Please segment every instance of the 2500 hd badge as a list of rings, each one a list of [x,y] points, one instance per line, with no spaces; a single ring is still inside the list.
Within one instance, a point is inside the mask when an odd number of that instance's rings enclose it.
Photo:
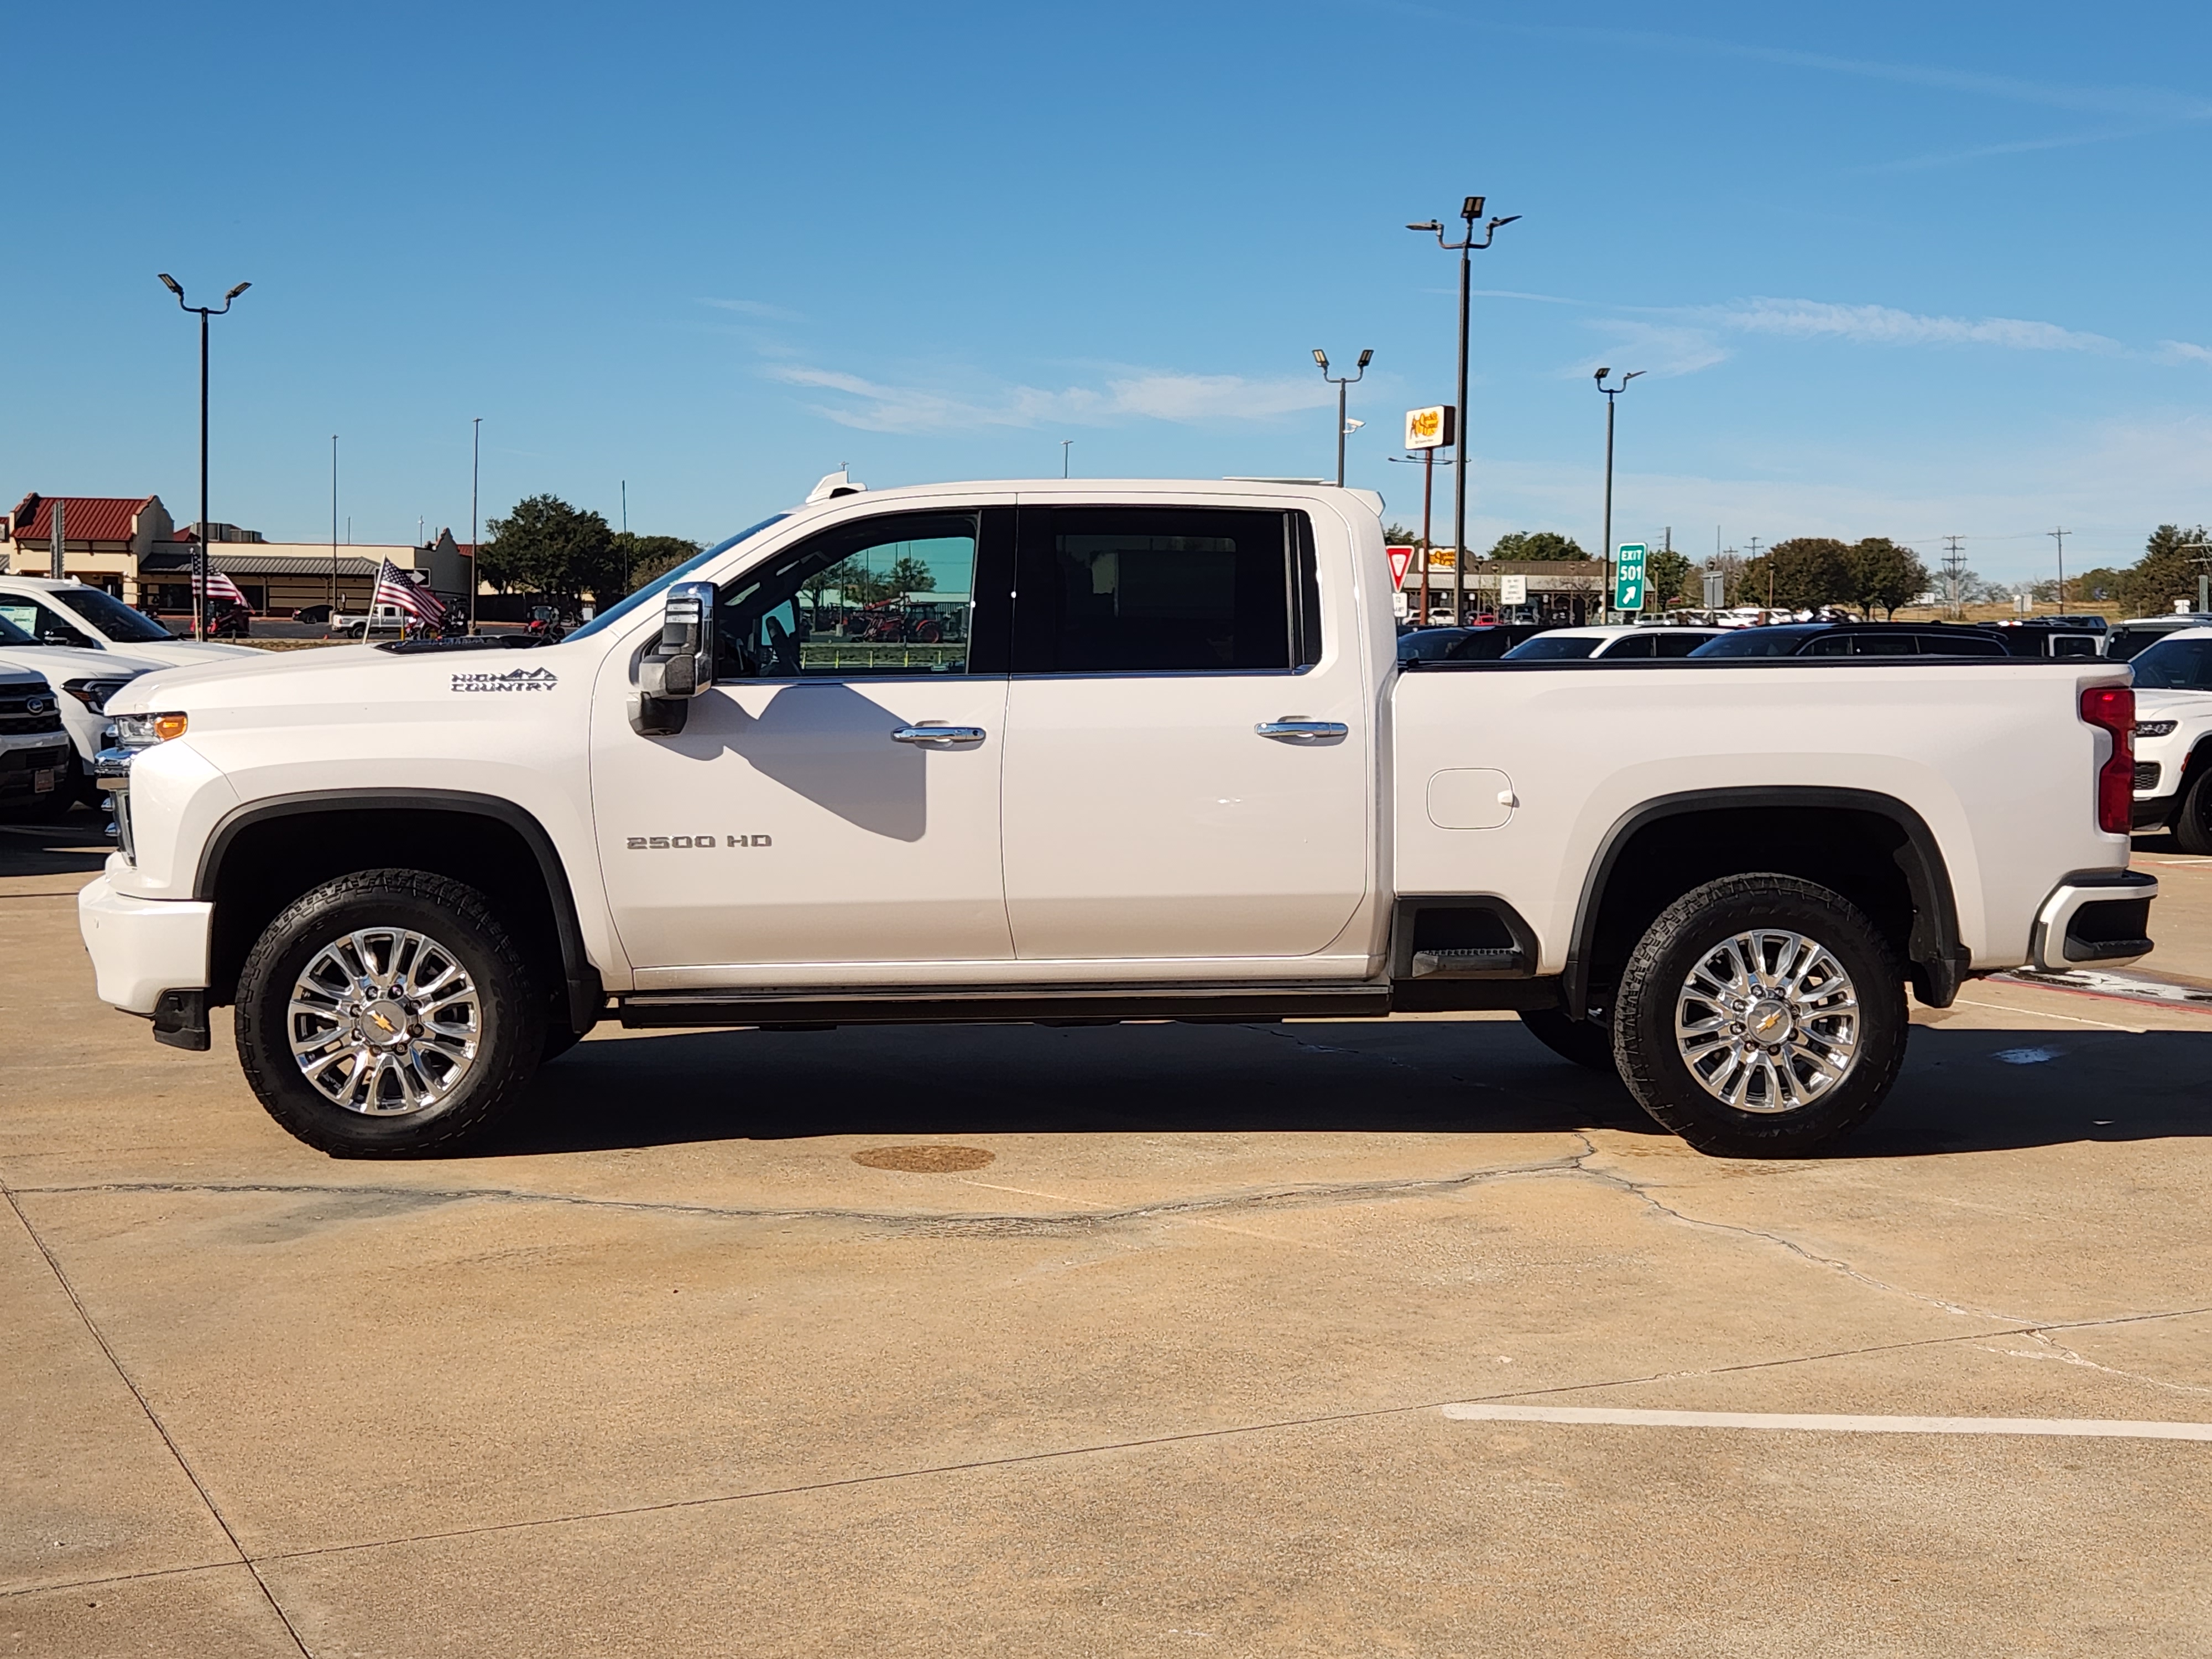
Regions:
[[[695,836],[627,836],[627,850],[701,849],[726,845],[730,848],[768,848],[773,845],[772,837],[767,835],[731,835],[720,837],[712,833]]]

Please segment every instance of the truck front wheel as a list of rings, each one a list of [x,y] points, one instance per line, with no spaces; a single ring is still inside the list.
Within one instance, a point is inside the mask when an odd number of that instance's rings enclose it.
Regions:
[[[1861,911],[1833,890],[1779,873],[1725,878],[1693,890],[1664,910],[1644,934],[1624,969],[1613,1008],[1614,1053],[1621,1077],[1640,1104],[1658,1121],[1705,1153],[1744,1157],[1798,1155],[1849,1132],[1880,1106],[1901,1068],[1909,1028],[1901,967],[1892,950]]]
[[[447,878],[416,870],[382,869],[351,873],[316,888],[284,909],[270,925],[242,967],[234,1016],[238,1048],[247,1080],[271,1116],[301,1141],[336,1157],[378,1157],[451,1150],[483,1131],[526,1086],[545,1047],[545,996],[526,960],[481,892]]]

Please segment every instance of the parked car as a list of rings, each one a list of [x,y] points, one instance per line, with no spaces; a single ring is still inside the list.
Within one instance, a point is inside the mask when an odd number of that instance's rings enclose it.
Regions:
[[[0,574],[0,617],[40,642],[83,650],[116,650],[160,665],[190,665],[226,657],[265,661],[268,655],[252,647],[179,639],[161,624],[100,588],[74,580]]]
[[[2051,657],[2095,657],[2104,655],[2109,631],[2107,621],[2101,616],[2086,615],[2029,618],[2000,623],[1990,625],[2014,655]]]
[[[1653,659],[1601,676],[1572,661],[1397,662],[1379,501],[1363,491],[1281,483],[1048,481],[850,492],[793,509],[677,567],[556,643],[421,641],[137,680],[116,696],[118,854],[78,899],[100,995],[173,1047],[208,1048],[211,1009],[228,1006],[247,1083],[289,1133],[337,1156],[389,1156],[457,1146],[528,1100],[533,1071],[605,1017],[632,1027],[1381,1017],[1397,1010],[1512,1010],[1561,1054],[1617,1075],[1654,1118],[1711,1152],[1796,1155],[1850,1129],[1888,1093],[1905,1053],[1907,995],[1946,1006],[1972,975],[2142,957],[2157,878],[2128,868],[2133,704],[2126,668],[2095,661],[1887,660],[1846,674],[1817,663]],[[971,652],[957,668],[806,662],[785,649],[811,581],[841,562],[923,540],[971,563]],[[1899,718],[1969,695],[1972,719]]]
[[[2110,660],[2127,661],[2152,645],[2178,632],[2212,625],[2212,613],[2190,612],[2125,620],[2111,625],[2103,654]]]
[[[66,810],[70,799],[70,745],[63,728],[62,699],[40,672],[0,665],[0,809],[14,816],[48,817]]]
[[[329,624],[334,609],[330,604],[317,604],[293,610],[290,619],[295,623],[308,624]]]
[[[2166,632],[2130,659],[2137,694],[2133,823],[2137,830],[2171,829],[2183,851],[2197,855],[2212,854],[2212,625]]]
[[[1692,658],[1885,656],[2002,657],[2014,654],[1995,629],[1966,625],[1809,623],[1777,624],[1726,632],[1696,648]]]
[[[58,694],[58,729],[64,731],[76,761],[67,779],[69,799],[96,803],[94,757],[103,745],[106,702],[113,694],[138,676],[164,667],[163,664],[114,650],[95,650],[41,642],[0,615],[0,670],[36,674]]]
[[[1554,629],[1538,633],[1504,653],[1505,660],[1668,659],[1687,657],[1706,642],[1723,636],[1718,628],[1644,624],[1609,624]]]
[[[1401,660],[1488,660],[1497,659],[1522,641],[1545,631],[1540,624],[1494,624],[1485,627],[1419,629],[1400,635],[1397,653]]]

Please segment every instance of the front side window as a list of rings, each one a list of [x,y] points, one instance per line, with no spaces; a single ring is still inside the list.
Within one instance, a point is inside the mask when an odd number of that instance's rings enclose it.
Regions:
[[[967,672],[981,514],[972,512],[889,515],[845,525],[808,539],[721,586],[717,605],[717,676],[727,678],[849,678]]]
[[[1285,672],[1318,656],[1318,620],[1310,556],[1300,534],[1303,514],[1206,507],[1025,507],[1020,510],[1013,667],[1017,673]]]
[[[1648,632],[1618,636],[1599,653],[1606,660],[1630,659],[1650,659],[1655,655],[1656,637]]]
[[[1662,659],[1680,659],[1692,654],[1711,636],[1691,632],[1670,630],[1659,635],[1656,641],[1656,654]]]

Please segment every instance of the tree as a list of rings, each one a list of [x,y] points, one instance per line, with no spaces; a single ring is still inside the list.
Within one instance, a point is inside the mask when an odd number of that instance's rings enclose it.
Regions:
[[[2125,604],[2139,616],[2169,612],[2176,601],[2184,600],[2194,607],[2198,574],[2210,567],[2199,563],[2212,550],[2186,544],[2212,541],[2204,526],[2186,527],[2170,523],[2159,526],[2147,539],[2145,554],[2126,574]]]
[[[645,585],[697,555],[702,544],[684,538],[618,532],[612,536],[613,565],[626,579],[619,591],[627,592]],[[613,593],[598,593],[594,595],[603,600],[614,597]]]
[[[2129,586],[2131,571],[2111,567],[2098,567],[2069,576],[2067,582],[2069,601],[2078,603],[2120,603]]]
[[[576,508],[549,493],[523,499],[507,516],[487,520],[489,538],[478,555],[481,574],[502,592],[513,587],[578,604],[585,594],[611,596],[622,591],[622,567],[612,532],[600,514]]]
[[[1865,538],[1844,550],[1841,562],[1847,591],[1842,595],[1857,605],[1870,619],[1876,606],[1893,619],[1894,609],[1920,597],[1929,587],[1930,579],[1923,563],[1911,550],[1900,546],[1886,538]]]
[[[1759,556],[1745,561],[1738,582],[1739,604],[1790,610],[1814,609],[1854,597],[1847,567],[1848,547],[1841,541],[1828,538],[1796,538],[1778,543]]]
[[[1548,531],[1531,532],[1510,532],[1498,538],[1488,556],[1491,559],[1531,562],[1586,561],[1592,557],[1568,536]]]
[[[1692,592],[1692,562],[1682,554],[1663,548],[1649,550],[1645,560],[1648,609],[1666,610],[1702,602],[1701,592]]]

